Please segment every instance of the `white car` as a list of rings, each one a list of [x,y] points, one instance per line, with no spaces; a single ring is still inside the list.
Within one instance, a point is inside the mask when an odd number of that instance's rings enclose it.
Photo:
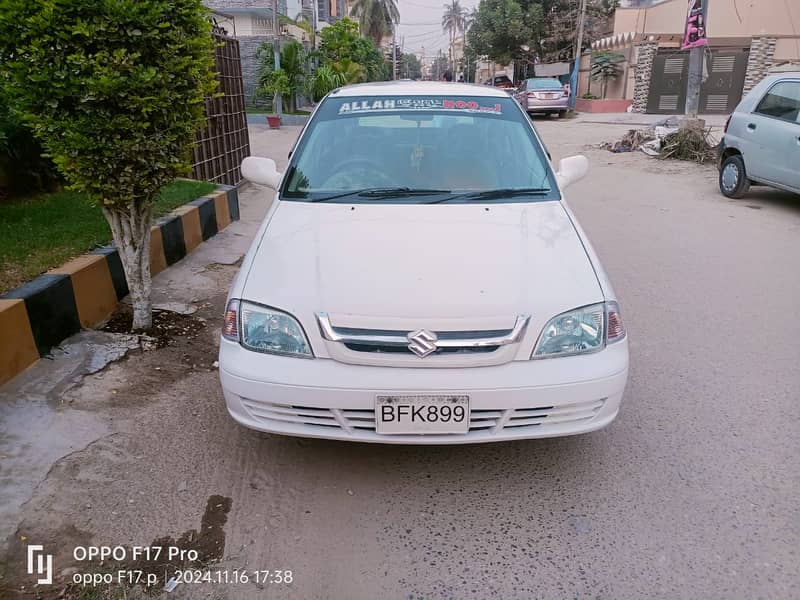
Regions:
[[[277,190],[275,198],[231,288],[223,326],[219,362],[222,387],[230,415],[245,427],[281,434],[369,442],[416,444],[455,444],[570,435],[601,429],[616,418],[628,375],[628,345],[616,295],[589,242],[563,198],[562,190],[586,173],[588,162],[583,156],[564,158],[555,173],[530,121],[512,97],[496,88],[450,83],[400,82],[356,85],[336,90],[322,101],[298,139],[286,174],[278,173],[272,159],[249,157],[241,164],[244,178]]]
[[[750,91],[737,107],[726,123],[724,136],[719,146],[719,188],[726,197],[740,198],[747,192],[751,183],[763,184],[800,194],[800,72],[784,72],[766,77]]]

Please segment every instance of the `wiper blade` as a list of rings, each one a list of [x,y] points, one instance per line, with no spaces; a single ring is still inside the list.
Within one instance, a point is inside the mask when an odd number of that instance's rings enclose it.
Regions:
[[[374,198],[383,198],[406,197],[421,195],[444,194],[449,194],[451,190],[435,189],[426,189],[403,187],[386,187],[384,188],[367,188],[359,190],[354,190],[342,193],[308,200],[310,202],[321,202],[355,196]]]
[[[510,198],[522,196],[536,196],[548,194],[551,190],[547,188],[503,188],[476,192],[467,192],[454,195],[444,198],[431,201],[429,204],[442,203],[449,202],[455,200],[488,200]]]

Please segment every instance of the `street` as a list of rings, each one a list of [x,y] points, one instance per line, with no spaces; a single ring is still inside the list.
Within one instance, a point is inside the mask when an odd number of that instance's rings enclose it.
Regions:
[[[56,573],[68,578],[74,545],[146,545],[158,539],[194,539],[213,520],[219,533],[207,555],[222,560],[214,569],[290,570],[292,583],[181,584],[169,598],[612,598],[791,598],[797,596],[800,537],[800,418],[796,406],[800,393],[800,269],[800,196],[756,186],[742,200],[729,200],[718,193],[715,167],[651,159],[640,153],[614,154],[594,146],[620,138],[630,126],[577,120],[536,119],[536,126],[555,160],[581,152],[591,160],[589,176],[568,190],[568,202],[594,245],[620,297],[630,339],[631,372],[619,418],[607,429],[582,436],[473,446],[399,447],[289,438],[249,431],[232,422],[226,411],[214,363],[226,292],[268,204],[268,192],[251,186],[241,192],[242,219],[153,281],[156,303],[190,304],[198,310],[185,318],[199,333],[178,337],[173,346],[130,355],[77,382],[59,378],[31,412],[64,446],[27,470],[27,447],[45,432],[3,431],[0,442],[7,507],[2,514],[9,540],[2,582],[16,582],[26,543],[37,542],[55,554]],[[251,125],[252,154],[273,157],[282,170],[299,128],[273,130]],[[42,364],[0,390],[0,411],[16,405],[52,365]]]

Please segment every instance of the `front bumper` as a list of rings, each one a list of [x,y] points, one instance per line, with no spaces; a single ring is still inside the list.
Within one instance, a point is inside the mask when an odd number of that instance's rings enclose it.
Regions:
[[[349,365],[329,359],[299,359],[252,353],[231,342],[222,339],[220,354],[220,377],[228,411],[237,422],[252,429],[286,435],[354,441],[401,444],[457,444],[564,436],[594,431],[611,423],[618,413],[627,378],[628,366],[627,339],[597,353],[581,356],[529,361],[517,361],[490,367],[426,369]],[[383,435],[375,432],[374,405],[376,395],[467,394],[470,398],[470,429],[466,434],[404,435]]]
[[[716,165],[718,170],[721,170],[723,160],[723,156],[725,152],[726,148],[725,140],[724,136],[723,136],[716,148]]]

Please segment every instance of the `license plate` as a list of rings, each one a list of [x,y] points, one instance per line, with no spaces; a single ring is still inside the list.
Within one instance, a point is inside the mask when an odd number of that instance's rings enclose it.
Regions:
[[[378,434],[465,434],[469,429],[469,397],[465,395],[382,395],[376,397],[375,408],[376,430]]]

